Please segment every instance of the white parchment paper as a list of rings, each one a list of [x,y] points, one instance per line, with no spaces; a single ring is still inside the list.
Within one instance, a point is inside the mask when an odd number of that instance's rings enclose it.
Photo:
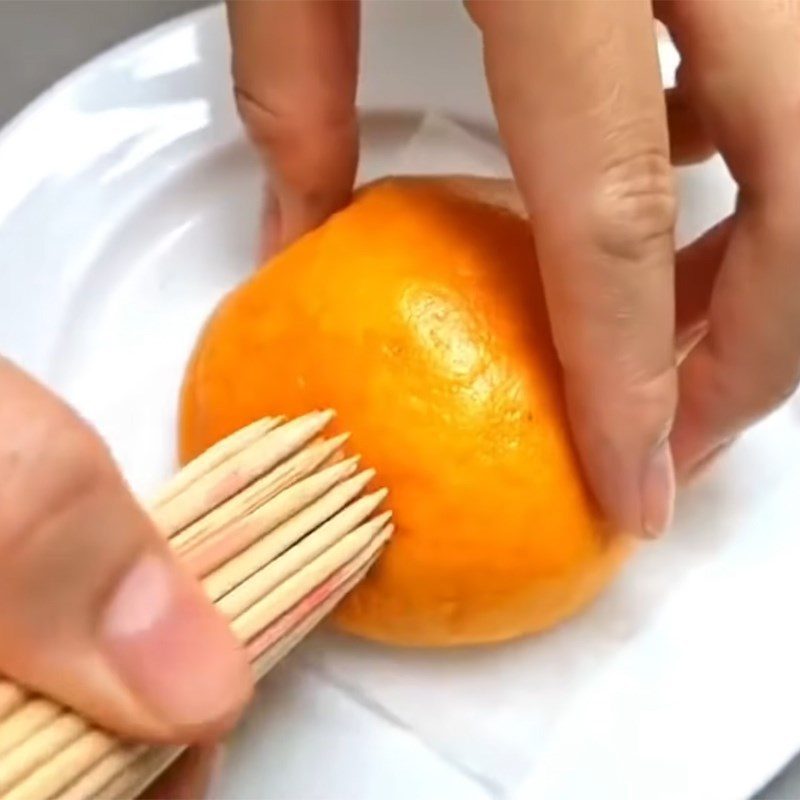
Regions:
[[[681,495],[674,529],[664,541],[643,547],[620,579],[588,612],[544,636],[497,647],[439,652],[391,650],[328,633],[320,634],[302,650],[301,657],[317,673],[423,739],[430,747],[478,779],[495,794],[523,798],[705,799],[746,797],[770,777],[800,746],[800,640],[796,618],[800,607],[800,526],[797,521],[797,497],[800,492],[800,407],[796,399],[747,434],[709,475]],[[496,145],[441,117],[428,116],[396,159],[396,172],[508,175],[508,165]],[[680,238],[686,240],[730,211],[734,190],[720,161],[682,172]]]

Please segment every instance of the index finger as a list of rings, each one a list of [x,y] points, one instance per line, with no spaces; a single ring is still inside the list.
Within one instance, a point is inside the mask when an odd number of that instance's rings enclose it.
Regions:
[[[227,5],[232,47],[232,65],[238,109],[249,135],[271,170],[266,225],[271,240],[261,249],[268,251],[278,250],[322,222],[349,201],[354,182],[358,156],[358,136],[355,101],[358,48],[359,5],[355,0],[292,0],[288,2],[253,2],[249,0],[229,0]]]
[[[478,0],[469,7],[483,34],[487,75],[502,137],[532,221],[554,339],[563,366],[572,428],[591,484],[602,505],[617,523],[630,532],[657,535],[668,526],[674,494],[673,468],[667,439],[676,403],[674,335],[673,236],[675,205],[666,118],[650,3],[640,0],[625,2],[489,2]]]

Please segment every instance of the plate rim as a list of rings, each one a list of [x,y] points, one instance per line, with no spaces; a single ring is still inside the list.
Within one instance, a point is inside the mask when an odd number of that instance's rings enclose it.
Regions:
[[[7,146],[8,142],[16,136],[21,128],[44,107],[68,89],[73,84],[87,77],[105,61],[116,56],[124,55],[127,50],[138,48],[152,39],[156,39],[175,28],[187,25],[196,26],[201,23],[201,17],[212,17],[223,9],[224,2],[213,2],[207,6],[184,12],[111,45],[94,54],[73,68],[46,87],[7,120],[0,128],[0,150]]]

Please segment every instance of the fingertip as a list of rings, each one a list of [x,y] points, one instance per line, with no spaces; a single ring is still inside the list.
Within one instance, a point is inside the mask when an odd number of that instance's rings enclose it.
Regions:
[[[236,721],[252,692],[252,680],[246,655],[234,638],[226,622],[201,594],[195,584],[164,556],[146,553],[130,568],[117,587],[103,615],[99,631],[101,647],[114,671],[145,708],[169,730],[168,738],[178,741],[194,741],[228,730]]]
[[[570,424],[589,485],[600,507],[616,530],[639,539],[658,538],[668,531],[672,520],[676,491],[676,477],[669,437],[673,422],[677,392],[676,370],[670,369],[647,382],[628,387],[590,375],[567,381],[567,395]]]
[[[687,392],[681,403],[671,438],[677,479],[681,485],[689,485],[706,473],[711,465],[732,446],[738,437],[729,433],[713,436],[709,424],[704,422],[698,411],[696,402],[692,402],[692,392]]]

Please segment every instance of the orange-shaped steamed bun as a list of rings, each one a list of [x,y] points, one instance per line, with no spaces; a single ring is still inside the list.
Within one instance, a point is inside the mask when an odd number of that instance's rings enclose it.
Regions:
[[[629,550],[625,540],[609,531],[587,493],[567,431],[557,363],[550,342],[531,237],[505,184],[465,179],[403,179],[382,182],[361,192],[350,207],[285,251],[224,300],[201,337],[186,375],[182,399],[180,450],[185,461],[260,415],[294,415],[329,406],[338,412],[334,428],[351,432],[350,448],[378,471],[378,481],[389,488],[397,528],[391,544],[367,579],[342,603],[334,619],[343,630],[394,644],[436,646],[498,641],[542,630],[575,613],[599,593],[617,571]]]

